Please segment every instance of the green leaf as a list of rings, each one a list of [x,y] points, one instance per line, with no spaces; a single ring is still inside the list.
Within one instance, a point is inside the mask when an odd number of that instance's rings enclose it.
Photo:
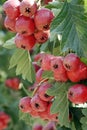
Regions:
[[[55,98],[53,102],[53,104],[51,108],[51,112],[54,113],[59,113],[59,116],[58,117],[60,125],[63,126],[63,125],[67,127],[69,127],[69,103],[67,97],[67,91],[69,87],[70,87],[72,83],[69,82],[65,83],[57,82],[52,86],[54,87],[52,87],[46,92],[50,95],[55,96]]]
[[[51,40],[52,42],[55,38],[55,35],[62,34],[61,48],[62,52],[69,51],[67,50],[72,50],[74,51],[80,56],[84,55],[87,56],[87,46],[86,48],[87,44],[87,15],[85,15],[84,10],[84,5],[79,3],[82,3],[82,0],[79,1],[81,2],[75,1],[77,2],[69,2],[71,3],[65,2],[65,3],[61,11],[53,21],[51,25]]]
[[[15,37],[11,38],[11,39],[6,41],[3,45],[3,47],[8,49],[12,49],[16,48],[14,41]]]
[[[73,84],[69,82],[66,83],[56,82],[52,87],[48,89],[47,94],[49,95],[56,96],[60,94],[61,93],[63,93]]]
[[[20,49],[16,49],[15,53],[13,55],[10,60],[10,64],[9,68],[12,69],[10,68],[16,67],[16,75],[18,75],[22,74],[22,78],[25,79],[26,79],[31,82],[34,82],[35,80],[35,71],[33,66],[32,63],[29,52],[25,50]]]
[[[31,115],[30,117],[29,113],[24,113],[20,111],[19,112],[19,120],[23,120],[28,124],[32,123],[31,122]]]
[[[63,93],[59,94],[57,97],[56,95],[56,99],[55,99],[51,108],[51,112],[54,113],[59,113],[58,117],[59,121],[59,123],[61,126],[65,125],[63,126],[69,127],[69,105],[67,97],[67,93]]]
[[[80,121],[82,125],[82,130],[87,130],[87,108],[86,108],[82,110],[82,112],[84,116],[82,117]]]
[[[45,78],[51,79],[52,78],[53,80],[53,72],[51,71],[44,71],[42,77]]]

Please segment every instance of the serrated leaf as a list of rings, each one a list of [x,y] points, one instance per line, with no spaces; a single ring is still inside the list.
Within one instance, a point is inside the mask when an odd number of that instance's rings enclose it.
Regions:
[[[54,113],[59,113],[58,117],[59,121],[59,123],[61,126],[65,125],[63,126],[69,127],[69,105],[67,97],[67,94],[66,93],[63,93],[59,94],[57,97],[56,95],[56,99],[55,99],[51,108],[51,112]]]
[[[56,96],[60,94],[61,93],[65,92],[65,91],[73,84],[68,82],[66,83],[56,82],[52,87],[48,89],[47,94],[49,95]]]
[[[53,42],[55,35],[60,34],[62,34],[61,48],[62,52],[64,52],[70,49],[74,51],[80,56],[84,55],[87,56],[87,49],[86,45],[87,39],[87,17],[84,12],[84,5],[80,4],[82,1],[83,0],[80,0],[80,2],[77,1],[72,3],[72,2],[69,3],[66,1],[61,11],[58,16],[54,19],[51,25],[51,39]]]
[[[28,124],[30,124],[31,120],[31,115],[30,117],[29,113],[24,113],[20,111],[19,112],[19,120],[23,120]]]
[[[34,68],[32,64],[32,62],[28,51],[20,49],[16,49],[15,53],[13,55],[10,60],[10,64],[9,68],[12,69],[10,68],[16,67],[16,74],[18,75],[22,74],[23,79],[27,79],[28,81],[33,82],[35,81],[35,73]]]
[[[86,108],[82,110],[83,115],[84,115],[81,119],[80,121],[82,125],[82,130],[87,130],[87,109]]]
[[[60,9],[62,6],[64,4],[58,1],[53,1],[55,2],[48,2],[50,3],[45,6],[45,7],[50,9],[57,8],[55,9]]]
[[[3,45],[3,47],[8,49],[12,49],[16,48],[14,41],[15,37],[11,38],[11,39],[6,41]]]

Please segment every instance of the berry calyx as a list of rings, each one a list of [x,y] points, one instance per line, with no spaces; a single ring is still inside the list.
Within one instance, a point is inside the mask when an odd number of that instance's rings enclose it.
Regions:
[[[23,0],[20,5],[20,11],[23,16],[30,17],[34,15],[36,13],[37,9],[37,4],[33,1],[35,0]]]
[[[34,33],[34,35],[37,41],[37,43],[41,44],[44,43],[49,39],[50,33],[49,31],[38,31]]]

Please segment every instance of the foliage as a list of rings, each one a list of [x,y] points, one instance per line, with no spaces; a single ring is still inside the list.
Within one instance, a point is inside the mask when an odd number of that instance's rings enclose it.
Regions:
[[[11,122],[7,130],[31,130],[33,125],[36,120],[40,123],[44,124],[47,122],[41,121],[39,120],[41,119],[33,119],[29,114],[25,114],[19,111],[18,108],[18,103],[20,98],[26,95],[29,95],[27,89],[29,84],[30,85],[34,83],[35,81],[35,72],[34,68],[32,64],[34,54],[35,55],[43,51],[44,52],[57,56],[62,55],[66,55],[67,53],[74,52],[79,56],[80,56],[82,61],[87,64],[87,32],[87,0],[56,0],[53,2],[51,2],[47,5],[44,7],[51,9],[54,13],[55,17],[51,25],[51,31],[50,29],[51,34],[50,39],[44,44],[35,46],[33,55],[31,56],[29,52],[25,50],[16,48],[15,44],[14,43],[14,34],[7,32],[3,26],[3,23],[1,23],[2,27],[0,27],[4,31],[0,31],[0,109],[1,111],[5,111],[7,113],[11,116]],[[53,83],[52,84],[52,86],[47,92],[48,95],[55,96],[52,107],[51,108],[51,113],[59,113],[58,117],[59,121],[57,125],[57,130],[87,130],[87,109],[86,107],[83,103],[82,106],[78,106],[69,102],[67,98],[67,92],[69,88],[69,87],[74,84],[68,81],[64,83],[60,82],[55,82],[53,77],[53,73],[50,71],[44,71],[43,76],[43,78],[49,79],[49,82]],[[26,86],[21,88],[22,89],[16,92],[7,88],[6,87],[4,83],[5,81],[8,77],[15,77],[17,74],[21,80],[21,81],[23,85],[25,81],[26,82]],[[0,6],[0,11],[2,14],[3,17],[4,15],[2,12],[2,8]],[[69,116],[71,112],[72,118],[70,121]],[[3,4],[4,0],[1,0],[1,4]],[[87,83],[87,80],[83,82]],[[26,121],[28,125],[25,124]],[[85,108],[81,107],[84,106]],[[31,92],[30,95],[32,95]],[[16,70],[16,75],[15,73]]]

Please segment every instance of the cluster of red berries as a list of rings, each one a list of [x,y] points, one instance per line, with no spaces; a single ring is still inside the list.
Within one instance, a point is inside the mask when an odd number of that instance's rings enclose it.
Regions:
[[[8,124],[10,121],[11,120],[9,115],[4,112],[0,112],[0,130],[3,130],[7,128],[8,126]]]
[[[37,71],[36,76],[36,82],[32,88],[34,89],[36,86],[36,84],[43,80],[42,77],[43,72],[46,71],[53,71],[53,75],[55,80],[59,82],[65,82],[69,80],[72,82],[77,83],[77,84],[74,85],[69,88],[68,93],[68,99],[72,102],[76,104],[79,104],[87,102],[87,86],[83,84],[78,83],[79,82],[82,80],[86,80],[87,78],[87,65],[81,61],[79,57],[76,54],[72,53],[69,54],[64,57],[62,56],[54,56],[49,54],[39,53],[41,54],[37,54],[34,58],[35,62],[36,61],[40,60],[41,62],[41,68]],[[44,90],[43,88],[42,92]]]
[[[11,31],[17,33],[15,37],[15,43],[18,48],[22,48],[27,50],[31,50],[34,46],[37,43],[41,44],[45,42],[49,39],[50,33],[50,24],[52,21],[54,17],[53,13],[48,9],[44,8],[38,9],[38,7],[37,3],[33,0],[22,0],[21,2],[18,0],[8,0],[4,3],[3,7],[3,11],[4,10],[7,16],[6,17],[4,23],[5,27]]]
[[[66,57],[60,56],[55,56],[47,54],[43,54],[42,57],[41,68],[46,71],[46,70],[51,71],[53,71],[54,78],[56,81],[67,82],[65,81],[69,80],[73,82],[79,82],[79,81],[87,79],[87,65],[81,61],[79,57],[75,54],[73,53],[71,53],[65,56]]]
[[[8,87],[14,90],[18,90],[20,85],[20,80],[16,77],[12,78],[10,78],[6,79],[5,83],[6,87]]]
[[[31,98],[27,96],[28,97],[25,97],[21,98],[19,103],[19,107],[22,112],[28,113],[33,117],[39,117],[45,120],[54,121],[58,122],[58,115],[57,113],[53,114],[51,114],[50,110],[52,105],[52,101],[54,97],[52,96],[47,95],[46,92],[48,89],[48,88],[52,87],[50,86],[52,85],[47,82],[45,82],[41,84],[36,91],[33,97]]]
[[[56,130],[56,126],[54,122],[51,121],[49,122],[44,126],[40,124],[34,124],[33,129],[31,130]]]

